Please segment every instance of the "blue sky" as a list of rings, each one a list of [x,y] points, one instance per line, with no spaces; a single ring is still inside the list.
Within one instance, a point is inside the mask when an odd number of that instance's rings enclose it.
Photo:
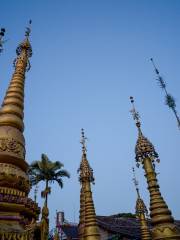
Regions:
[[[96,185],[92,187],[95,206],[97,215],[108,215],[120,212],[134,212],[136,196],[132,180],[132,173],[131,169],[135,164],[134,155],[134,149],[137,137],[137,131],[130,113],[131,106],[129,99],[130,95],[134,96],[137,108],[141,116],[143,133],[154,143],[161,160],[157,167],[159,181],[162,193],[175,218],[180,219],[179,204],[180,195],[179,190],[180,177],[179,173],[180,165],[179,141],[180,135],[175,118],[171,112],[164,104],[164,96],[155,79],[155,74],[149,59],[153,57],[167,83],[167,88],[177,101],[177,109],[180,114],[179,77],[180,37],[179,23],[180,19],[180,2],[175,0],[130,1],[106,0],[60,0],[18,1],[1,0],[1,26],[6,28],[6,38],[10,40],[4,45],[4,51],[0,58],[1,73],[0,78],[0,100],[2,101],[13,71],[12,63],[15,56],[15,50],[19,42],[23,39],[25,27],[29,19],[32,19],[32,29],[31,40],[33,51],[32,59],[30,59],[32,68],[27,74],[25,96],[25,133],[27,154],[26,158],[29,163],[40,158],[41,153],[46,153],[50,159],[63,161],[66,169],[71,173],[71,180],[64,180],[64,189],[60,189],[54,183],[49,201],[51,226],[53,225],[56,210],[64,210],[67,220],[77,222],[79,214],[79,193],[80,189],[77,172],[81,158],[80,129],[83,127],[88,138],[88,159],[93,169],[96,180]],[[142,167],[141,168],[136,170],[139,181],[141,194],[147,205],[149,205],[149,197]],[[41,206],[40,194],[39,190],[39,200]]]

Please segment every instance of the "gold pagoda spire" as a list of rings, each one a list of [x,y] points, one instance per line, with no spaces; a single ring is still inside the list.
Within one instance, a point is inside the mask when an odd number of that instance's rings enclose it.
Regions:
[[[140,118],[138,112],[135,110],[133,97],[129,97],[133,106],[132,112],[134,120],[136,121],[136,125],[138,129],[138,138],[135,150],[137,166],[139,167],[140,163],[142,164],[145,171],[145,176],[147,180],[148,188],[150,195],[150,213],[152,228],[152,239],[154,240],[171,239],[175,240],[176,239],[180,239],[180,232],[174,223],[174,220],[169,209],[160,192],[155,170],[155,161],[159,162],[158,155],[152,143],[142,134],[141,127]]]
[[[25,159],[25,140],[23,134],[24,126],[23,122],[24,96],[24,92],[25,72],[30,69],[29,59],[32,55],[32,49],[29,40],[31,20],[29,25],[26,29],[25,38],[23,42],[19,44],[16,50],[17,57],[14,62],[15,69],[10,83],[0,110],[0,193],[1,197],[0,206],[0,236],[5,233],[8,237],[8,239],[20,239],[21,234],[25,234],[25,229],[32,221],[32,219],[37,219],[39,212],[37,204],[30,199],[28,195],[30,188],[29,178],[27,174],[28,165]],[[13,235],[15,231],[17,234]]]
[[[14,62],[15,70],[11,81],[2,105],[0,112],[0,126],[10,126],[14,127],[22,132],[23,132],[24,128],[23,120],[24,98],[24,87],[25,73],[30,67],[28,58],[32,56],[32,49],[29,40],[30,28],[28,27],[24,37],[26,37],[24,41],[20,44],[16,50],[17,56],[17,57]]]
[[[25,161],[24,162],[25,156],[25,142],[23,134],[24,129],[24,125],[23,121],[24,115],[23,111],[24,109],[24,92],[25,72],[29,70],[30,68],[29,58],[32,56],[32,50],[31,45],[29,41],[29,36],[31,31],[30,26],[26,28],[25,37],[24,42],[20,43],[16,50],[17,57],[14,61],[15,70],[10,83],[0,110],[0,155],[8,155],[8,162],[16,165],[22,169],[26,171],[27,169],[27,165]],[[2,160],[0,156],[0,162],[6,161],[4,156]],[[32,24],[30,20],[29,25]]]
[[[136,190],[137,194],[136,209],[136,214],[140,222],[141,235],[141,239],[144,240],[151,240],[151,236],[149,226],[148,228],[148,223],[146,217],[148,213],[147,209],[144,203],[144,202],[140,196],[138,185],[138,182],[135,175],[135,170],[133,167],[133,176],[134,174],[133,180]]]
[[[80,168],[78,170],[79,174],[79,180],[81,184],[81,189],[80,218],[80,226],[79,224],[80,230],[80,240],[100,240],[100,236],[98,226],[97,224],[95,210],[92,196],[91,187],[91,183],[94,183],[94,180],[93,171],[88,162],[86,154],[87,151],[86,146],[86,139],[87,139],[84,135],[84,131],[82,128],[82,137],[81,141],[82,147],[82,159],[80,164]]]

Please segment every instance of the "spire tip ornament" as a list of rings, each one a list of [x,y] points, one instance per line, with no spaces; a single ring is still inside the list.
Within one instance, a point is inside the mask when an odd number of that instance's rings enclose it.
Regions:
[[[147,215],[148,217],[148,211],[145,204],[144,205],[144,201],[141,199],[139,191],[138,182],[136,178],[135,171],[134,167],[132,168],[133,172],[133,180],[137,193],[136,208],[136,213],[138,220],[139,218],[141,233],[141,239],[144,240],[151,240],[151,236],[148,224],[146,217]]]
[[[132,166],[133,175],[133,179],[132,179],[134,183],[138,197],[140,197],[139,189],[138,186],[139,184],[136,178],[135,172],[135,168],[133,167]]]
[[[30,63],[29,58],[32,57],[32,49],[31,45],[29,41],[29,37],[31,32],[31,25],[32,21],[30,19],[29,21],[29,25],[27,28],[26,26],[25,37],[24,41],[20,43],[16,49],[16,52],[17,56],[14,61],[13,64],[15,68],[17,63],[18,58],[22,59],[23,61],[23,58],[27,58],[26,70],[27,72],[29,71],[31,67]],[[25,54],[22,54],[23,53]]]
[[[180,131],[180,119],[176,109],[176,103],[175,99],[172,95],[168,93],[166,88],[166,84],[155,64],[153,58],[151,58],[150,61],[151,61],[154,68],[155,72],[157,76],[157,80],[159,85],[162,90],[164,90],[165,94],[165,105],[167,105],[173,112],[177,121],[178,127]]]
[[[141,127],[140,116],[138,112],[136,111],[134,103],[134,98],[132,97],[130,97],[131,102],[133,107],[131,111],[129,112],[131,112],[136,123],[137,129],[138,127],[138,138],[135,149],[136,156],[135,158],[137,163],[137,167],[139,167],[139,163],[143,163],[143,160],[147,157],[149,157],[153,163],[153,165],[155,161],[159,163],[160,162],[159,157],[152,143],[142,134]]]
[[[136,189],[137,195],[136,209],[136,213],[137,215],[143,213],[147,216],[148,216],[148,211],[143,201],[140,196],[139,188],[139,184],[137,180],[135,172],[135,168],[134,167],[132,168],[133,174],[133,179],[132,179],[134,183]]]
[[[2,53],[4,49],[3,50],[3,45],[6,41],[3,40],[4,34],[5,36],[5,30],[6,32],[5,28],[1,28],[0,33],[0,53]]]
[[[27,37],[29,37],[31,32],[31,28],[32,20],[29,20],[29,26],[27,28],[26,26],[25,37],[29,38]]]
[[[84,130],[82,127],[81,132],[81,139],[80,143],[82,144],[82,158],[80,166],[78,170],[79,176],[79,180],[80,182],[85,181],[88,179],[88,181],[89,181],[94,184],[94,179],[95,181],[93,174],[93,169],[91,168],[87,159],[86,152],[87,154],[87,150],[86,143],[87,137],[85,137]]]
[[[81,139],[80,143],[82,144],[82,150],[83,154],[86,154],[87,153],[87,149],[86,144],[87,137],[85,137],[84,130],[82,127],[81,132]]]
[[[132,104],[132,108],[133,106],[132,110],[129,111],[132,113],[132,114],[134,121],[135,119],[136,125],[138,128],[139,131],[141,126],[141,125],[139,112],[136,111],[134,103],[134,99],[131,95],[130,97],[130,100]]]

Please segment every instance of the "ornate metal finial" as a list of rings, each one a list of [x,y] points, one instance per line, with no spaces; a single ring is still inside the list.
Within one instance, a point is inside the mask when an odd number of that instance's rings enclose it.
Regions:
[[[32,20],[29,20],[29,24],[27,28],[26,26],[25,36],[28,38],[29,37],[31,32],[31,28]]]
[[[80,143],[82,144],[82,150],[83,154],[86,154],[87,153],[87,149],[86,144],[87,137],[85,137],[84,130],[82,127],[81,132],[81,139]]]
[[[81,183],[83,181],[88,181],[94,183],[93,169],[90,166],[86,156],[87,150],[86,145],[86,141],[87,139],[84,134],[84,130],[82,127],[81,132],[81,139],[80,143],[82,144],[82,158],[79,169],[78,168],[78,173],[80,173],[79,179]]]
[[[136,111],[134,103],[134,99],[131,95],[130,97],[130,100],[132,104],[132,110],[129,111],[133,114],[132,115],[134,120],[135,120],[137,128],[138,128],[140,134],[141,132],[141,128],[140,130],[141,125],[139,112]]]
[[[154,164],[155,159],[158,163],[159,161],[159,160],[157,152],[156,152],[154,147],[152,143],[142,134],[141,127],[140,118],[139,114],[136,110],[134,104],[134,100],[132,96],[131,95],[130,99],[133,106],[132,110],[130,112],[132,113],[133,117],[136,122],[136,125],[138,129],[139,134],[135,149],[136,158],[135,156],[135,158],[137,163],[137,167],[139,167],[139,163],[143,163],[144,159],[149,157]]]
[[[139,189],[138,186],[138,182],[136,178],[135,169],[136,168],[132,167],[133,175],[133,179],[132,179],[134,183],[137,193],[138,197],[140,197]]]
[[[3,50],[3,45],[5,42],[3,39],[5,32],[5,28],[1,28],[0,35],[0,54]]]
[[[16,67],[17,59],[20,58],[22,59],[27,57],[26,71],[29,71],[31,67],[30,62],[28,58],[30,58],[32,55],[32,49],[31,45],[29,41],[29,38],[31,30],[31,25],[32,21],[30,19],[29,21],[29,25],[30,26],[26,27],[25,36],[26,37],[24,41],[19,44],[16,50],[17,57],[15,59],[13,63],[14,67]]]
[[[165,81],[164,80],[161,76],[158,69],[157,68],[153,60],[153,58],[150,59],[153,65],[155,72],[157,75],[157,80],[160,87],[160,88],[164,90],[165,94],[165,105],[166,105],[171,109],[172,109],[173,112],[176,118],[178,125],[179,130],[180,128],[180,119],[177,112],[176,107],[176,102],[173,96],[167,92],[166,85]]]
[[[143,201],[140,196],[139,189],[138,185],[139,185],[137,180],[136,177],[135,173],[135,169],[134,167],[132,168],[133,174],[133,179],[132,179],[134,183],[136,190],[137,194],[136,209],[136,214],[140,214],[143,213],[147,215],[148,215],[148,212],[146,207]]]
[[[155,64],[153,58],[150,58],[150,60],[152,63],[154,67],[154,69],[157,75],[159,75],[159,70],[157,69]]]

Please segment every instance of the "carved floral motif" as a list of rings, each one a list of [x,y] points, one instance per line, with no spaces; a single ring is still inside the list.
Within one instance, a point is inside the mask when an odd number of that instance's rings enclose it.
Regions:
[[[15,140],[16,139],[10,138],[0,138],[0,152],[9,152],[15,154],[19,157],[24,159],[25,157],[25,151],[24,146]]]
[[[30,189],[30,185],[28,175],[18,167],[14,165],[5,163],[0,163],[0,187],[3,187],[12,188],[12,192],[14,189],[14,191],[18,190],[28,193]]]

